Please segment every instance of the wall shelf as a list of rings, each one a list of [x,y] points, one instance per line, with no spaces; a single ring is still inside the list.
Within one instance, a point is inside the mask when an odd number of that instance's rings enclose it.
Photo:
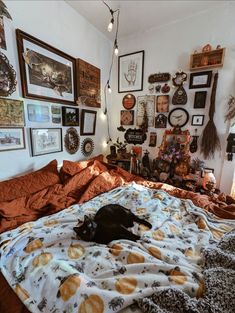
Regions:
[[[218,49],[207,52],[196,53],[191,55],[190,60],[190,70],[192,71],[206,69],[221,67],[223,66],[225,52],[225,48],[220,48],[222,49]]]

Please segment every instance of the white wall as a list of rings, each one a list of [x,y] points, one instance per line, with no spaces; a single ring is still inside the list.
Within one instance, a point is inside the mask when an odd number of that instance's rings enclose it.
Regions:
[[[173,74],[180,69],[185,70],[189,75],[189,62],[190,56],[196,48],[199,52],[201,47],[208,43],[215,47],[219,44],[223,47],[226,47],[226,51],[224,67],[219,70],[219,77],[216,98],[216,111],[214,119],[219,135],[222,148],[221,152],[217,152],[214,159],[210,160],[206,160],[207,167],[214,168],[218,186],[225,192],[230,193],[233,177],[235,162],[230,162],[226,161],[224,153],[226,145],[227,131],[227,126],[224,122],[224,113],[226,110],[227,102],[230,94],[235,95],[235,78],[234,74],[235,64],[235,25],[234,21],[235,11],[235,2],[226,2],[222,9],[213,8],[209,11],[200,14],[157,29],[153,29],[130,37],[119,40],[120,55],[145,49],[144,83],[144,89],[140,92],[134,92],[136,97],[140,95],[148,94],[148,75],[159,72],[169,72]],[[188,103],[183,107],[189,111],[190,119],[186,127],[193,134],[196,127],[200,136],[208,120],[208,113],[210,102],[210,90],[208,90],[206,109],[193,109],[194,93],[203,89],[188,89],[188,83],[184,86],[188,95]],[[123,133],[117,131],[117,127],[120,125],[120,110],[123,109],[122,104],[122,99],[125,93],[118,94],[117,85],[117,64],[115,64],[116,71],[113,72],[112,88],[114,93],[111,111],[111,119],[112,131],[111,136],[114,140],[118,137],[122,138]],[[191,126],[191,114],[205,114],[206,116],[203,126],[199,127]],[[148,147],[149,141],[149,135],[143,146],[149,150],[151,158],[156,158],[158,149]],[[148,134],[152,131],[157,131],[157,147],[160,146],[164,130],[149,128]],[[192,158],[198,157],[204,159],[198,152],[192,155]],[[169,95],[172,97],[174,92],[172,87]],[[178,106],[170,105],[170,110]]]
[[[101,69],[101,90],[103,91],[102,87],[107,80],[110,60],[111,44],[109,40],[84,18],[80,15],[66,3],[62,1],[14,1],[4,1],[14,21],[4,18],[7,47],[7,51],[0,49],[5,54],[6,54],[17,73],[17,79],[18,83],[16,92],[11,95],[8,99],[22,99],[19,68],[15,34],[15,29],[18,28],[38,38],[72,56],[76,58],[81,58]],[[75,160],[84,159],[80,149],[75,155],[68,154],[64,148],[63,152],[34,157],[30,157],[30,141],[28,135],[28,131],[26,131],[26,149],[12,151],[0,152],[0,179],[5,179],[33,169],[37,169],[48,163],[52,159],[56,158],[59,164],[65,159]],[[95,143],[94,155],[104,152],[103,144],[107,139],[107,133],[106,118],[104,117],[102,109],[98,109],[97,114],[96,135],[91,137]],[[33,124],[28,122],[26,113],[27,103],[47,103],[40,101],[23,99],[25,107],[26,127],[62,127],[58,124]],[[63,126],[63,138],[67,128]],[[85,137],[84,136],[79,138],[81,143]],[[80,132],[79,127],[76,129]]]

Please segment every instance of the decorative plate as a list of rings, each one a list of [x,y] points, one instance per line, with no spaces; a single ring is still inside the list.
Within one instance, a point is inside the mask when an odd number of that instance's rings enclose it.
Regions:
[[[68,153],[73,154],[77,152],[79,148],[80,138],[77,131],[74,127],[69,127],[71,128],[67,129],[66,134],[64,138],[64,141],[65,147]]]
[[[124,108],[128,110],[132,109],[135,105],[136,103],[136,99],[134,95],[132,94],[126,94],[123,98],[122,103]]]
[[[15,92],[16,88],[17,81],[16,80],[16,73],[13,67],[9,62],[8,58],[2,53],[0,51],[0,62],[1,66],[0,71],[0,96],[2,96],[6,97],[10,95],[14,92]]]
[[[83,142],[81,148],[81,152],[82,152],[84,156],[90,156],[92,153],[94,149],[94,143],[92,139],[90,138],[86,138]]]
[[[168,117],[169,124],[173,127],[182,127],[186,125],[189,119],[189,114],[185,109],[181,108],[176,108],[172,110],[171,110]]]

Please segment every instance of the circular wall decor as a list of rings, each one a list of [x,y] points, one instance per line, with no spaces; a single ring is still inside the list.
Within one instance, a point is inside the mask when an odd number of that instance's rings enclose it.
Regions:
[[[173,75],[172,79],[173,85],[177,87],[181,86],[186,82],[187,78],[187,74],[181,70],[179,71],[178,71],[174,74],[176,75]]]
[[[64,142],[66,150],[68,153],[73,154],[77,152],[79,148],[80,138],[77,131],[74,127],[69,127],[71,128],[67,129],[66,134],[64,138]]]
[[[136,103],[136,99],[134,95],[132,94],[126,94],[123,98],[122,103],[124,108],[128,110],[132,109],[135,105]]]
[[[81,151],[82,152],[84,156],[90,156],[92,153],[94,149],[94,143],[92,139],[91,138],[87,138],[82,142]]]
[[[182,127],[186,125],[189,119],[189,114],[185,109],[181,108],[176,108],[172,110],[171,110],[168,117],[169,124],[173,127]]]
[[[16,80],[16,73],[13,67],[9,62],[8,58],[2,53],[0,51],[0,62],[1,66],[0,73],[0,96],[2,96],[6,97],[10,95],[14,92],[15,92],[16,88],[17,81]]]

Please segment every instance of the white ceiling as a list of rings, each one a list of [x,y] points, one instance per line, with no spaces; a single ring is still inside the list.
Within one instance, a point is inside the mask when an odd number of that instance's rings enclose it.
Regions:
[[[223,5],[226,1],[202,1],[204,0],[196,1],[187,0],[181,1],[168,0],[164,1],[147,1],[144,0],[140,1],[105,1],[113,10],[120,8],[119,38],[126,37],[136,33],[140,33],[152,28],[158,28],[163,26],[191,16],[212,9],[216,6]],[[93,24],[98,29],[112,40],[114,37],[114,32],[109,33],[107,30],[107,26],[110,21],[110,14],[108,8],[104,5],[102,1],[94,1],[66,0],[66,2]]]

